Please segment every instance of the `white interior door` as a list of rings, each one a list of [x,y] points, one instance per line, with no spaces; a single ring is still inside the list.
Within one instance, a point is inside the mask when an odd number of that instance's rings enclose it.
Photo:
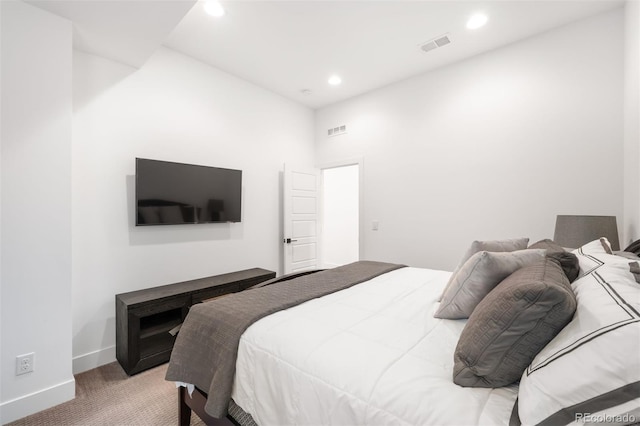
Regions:
[[[319,199],[320,171],[315,169],[292,168],[285,165],[283,198],[284,228],[283,246],[284,254],[284,274],[311,269],[319,268],[318,228],[319,214]]]

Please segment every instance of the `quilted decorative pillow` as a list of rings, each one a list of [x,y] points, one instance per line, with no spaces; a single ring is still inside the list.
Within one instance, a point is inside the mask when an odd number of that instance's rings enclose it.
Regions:
[[[517,239],[494,240],[488,241],[473,241],[470,247],[463,256],[460,262],[455,269],[439,300],[440,301],[450,285],[458,270],[476,253],[481,251],[498,252],[508,252],[526,249],[529,239],[527,238],[519,238]]]
[[[571,320],[576,307],[576,300],[567,278],[558,263],[550,258],[546,258],[538,263],[519,269],[503,281],[480,302],[470,317],[461,335],[454,354],[454,365],[453,382],[459,385],[473,387],[502,387],[517,381],[538,352]]]
[[[574,251],[580,263],[580,276],[572,285],[578,304],[573,320],[545,347],[536,356],[523,374],[520,383],[517,409],[522,424],[565,424],[579,421],[591,413],[597,413],[600,422],[634,423],[640,420],[640,288],[631,271],[628,259],[613,255],[606,238],[591,242]]]
[[[476,253],[452,276],[451,283],[444,292],[439,309],[435,312],[434,317],[448,319],[457,319],[468,318],[476,307],[485,296],[504,279],[520,268],[541,261],[545,256],[545,249],[536,250],[527,249],[509,252],[493,252],[483,251]]]
[[[533,249],[547,249],[547,254],[559,252],[565,252],[564,248],[559,245],[552,240],[548,239],[543,239],[529,246],[528,248]]]

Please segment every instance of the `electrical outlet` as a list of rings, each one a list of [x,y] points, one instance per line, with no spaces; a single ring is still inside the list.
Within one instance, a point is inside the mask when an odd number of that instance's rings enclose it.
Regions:
[[[16,375],[20,375],[28,373],[34,371],[34,360],[35,354],[34,352],[22,355],[16,357]]]

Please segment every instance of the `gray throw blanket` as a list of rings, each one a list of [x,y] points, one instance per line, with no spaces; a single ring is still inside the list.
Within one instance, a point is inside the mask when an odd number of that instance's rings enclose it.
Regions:
[[[222,418],[226,415],[232,392],[239,341],[242,334],[252,323],[270,314],[331,293],[347,288],[404,266],[386,263],[367,261],[358,262],[258,288],[250,289],[223,297],[219,299],[193,306],[181,328],[174,346],[166,375],[166,380],[190,383],[209,395],[204,410],[213,417]]]

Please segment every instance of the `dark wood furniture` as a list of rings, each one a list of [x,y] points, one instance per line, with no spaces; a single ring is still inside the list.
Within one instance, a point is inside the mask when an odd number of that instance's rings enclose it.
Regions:
[[[178,387],[178,394],[179,426],[189,426],[191,422],[191,413],[195,412],[205,425],[210,426],[236,426],[239,424],[229,415],[221,419],[217,419],[212,417],[205,412],[204,408],[207,398],[206,394],[197,388],[194,389],[192,394],[190,396],[186,387]]]
[[[275,277],[275,272],[259,268],[254,268],[246,270],[125,293],[116,295],[116,357],[127,374],[131,375],[163,363],[169,360],[179,325],[184,321],[190,307],[194,304],[242,290]]]
[[[233,418],[230,414],[221,419],[217,419],[209,415],[204,408],[208,397],[207,393],[196,387],[195,386],[191,395],[189,395],[187,388],[181,385],[178,389],[178,412],[179,426],[190,426],[192,412],[196,414],[207,426],[242,426],[242,423]],[[315,269],[311,270],[301,271],[280,276],[280,277],[271,279],[262,283],[258,286],[265,286],[295,279],[307,275],[322,271],[324,269]]]

